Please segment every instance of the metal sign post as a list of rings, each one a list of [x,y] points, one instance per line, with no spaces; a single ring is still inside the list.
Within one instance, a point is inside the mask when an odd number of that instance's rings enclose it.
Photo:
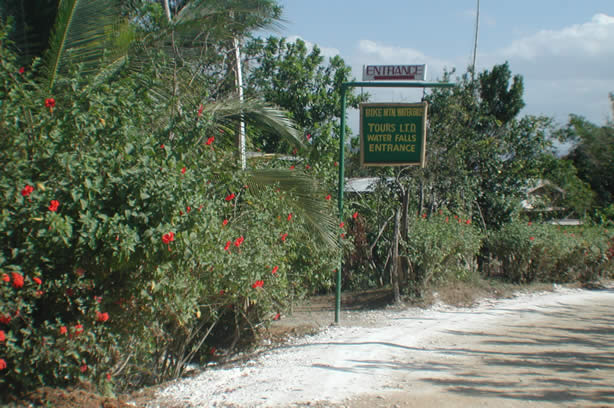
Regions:
[[[340,222],[343,222],[344,176],[344,164],[345,132],[346,94],[348,89],[356,87],[375,87],[388,88],[392,87],[401,88],[450,88],[455,86],[455,84],[449,83],[406,82],[346,82],[341,85],[341,105],[339,159],[338,206],[339,216]],[[335,315],[335,323],[339,323],[341,300],[341,276],[343,264],[343,254],[341,253],[336,278]]]

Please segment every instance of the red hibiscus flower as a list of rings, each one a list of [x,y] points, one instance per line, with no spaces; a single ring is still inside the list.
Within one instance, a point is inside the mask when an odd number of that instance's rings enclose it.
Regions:
[[[10,282],[10,278],[8,274],[4,273],[2,276],[2,280],[7,283]]]
[[[48,206],[49,211],[54,212],[56,212],[58,209],[59,205],[59,201],[57,200],[51,200],[50,203],[49,208]]]
[[[11,274],[13,282],[13,287],[17,289],[22,288],[24,285],[24,279],[22,275],[18,273],[14,272],[11,273]]]
[[[7,368],[7,364],[5,360],[0,358],[0,370],[3,370]]]
[[[210,145],[209,146],[215,141],[215,137],[213,136],[212,136],[207,139],[206,145]]]
[[[18,71],[19,73],[19,74],[23,75],[25,71],[25,67],[20,67]]]
[[[357,219],[357,218],[359,214],[360,213],[356,212],[352,215],[353,219]]]
[[[341,222],[339,225],[340,228],[344,228],[344,222]]]
[[[49,98],[45,99],[45,107],[49,108],[50,113],[52,113],[56,103],[54,98]]]
[[[229,251],[232,244],[232,242],[231,241],[227,241],[226,246],[225,244],[224,250]]]
[[[4,342],[6,339],[6,337],[4,331],[0,330],[0,342]]]
[[[306,137],[308,141],[311,139],[311,134],[307,134]]]
[[[235,194],[233,193],[231,193],[231,194],[225,197],[225,201],[228,201],[226,202],[233,200],[235,198]]]
[[[288,213],[287,220],[290,221],[291,220],[293,215],[292,214],[291,212],[289,215]]]
[[[21,191],[21,195],[25,197],[27,197],[32,193],[34,189],[33,186],[29,185],[26,185]]]
[[[273,318],[274,322],[275,321],[279,320],[281,315],[279,314],[281,313],[277,313]]]
[[[109,315],[107,312],[101,313],[102,312],[97,312],[96,315],[96,320],[101,323],[103,323],[109,320]]]
[[[467,225],[470,225],[471,224],[471,220],[469,219],[467,219],[466,222]]]
[[[242,235],[241,237],[237,238],[234,243],[234,244],[236,247],[240,247],[240,245],[244,242],[244,238]]]
[[[74,326],[74,331],[75,335],[79,335],[83,333],[84,329],[83,330],[83,325],[82,325],[79,323]]]
[[[189,214],[191,210],[191,208],[192,207],[188,206],[186,208],[186,213],[188,213]]]
[[[291,165],[290,168],[290,170],[294,170],[295,169],[295,165]]]
[[[83,364],[82,366],[81,364],[80,370],[83,374],[84,373],[88,370],[88,366],[85,364]]]
[[[532,241],[535,240],[535,239],[532,235],[529,239]]]
[[[40,278],[36,277],[35,276],[32,280],[39,285],[43,284],[42,283],[42,280]]]
[[[200,117],[201,117],[204,109],[204,107],[201,103],[198,109],[197,116]]]
[[[277,266],[275,266],[272,270],[272,274],[276,274],[278,271],[279,267]]]
[[[60,335],[64,335],[67,334],[68,331],[66,326],[61,326],[60,329]]]
[[[257,280],[252,284],[252,288],[254,288],[254,289],[263,287],[264,281],[262,280]]]
[[[332,196],[329,194],[324,198],[327,200],[331,200]]]
[[[106,376],[107,381],[111,381],[112,376],[111,375],[110,373],[107,373]]]
[[[224,225],[222,226],[226,226],[228,223],[229,222],[228,219],[224,219],[222,224]]]
[[[4,324],[7,325],[10,323],[11,319],[11,318],[10,314],[4,315],[5,314],[0,314],[0,324]]]
[[[165,149],[165,145],[163,144],[161,144],[160,147],[163,151]]]
[[[168,232],[162,236],[162,239],[163,243],[168,245],[170,242],[174,241],[175,237],[173,232]]]
[[[181,173],[184,174],[185,174],[187,169],[186,169],[185,165],[183,168],[182,166]]]
[[[281,240],[282,242],[285,241],[288,235],[288,233],[285,233],[281,235]]]

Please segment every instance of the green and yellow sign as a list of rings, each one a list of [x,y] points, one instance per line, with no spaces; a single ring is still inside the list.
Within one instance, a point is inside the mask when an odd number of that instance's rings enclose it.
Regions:
[[[427,102],[421,103],[375,103],[361,104],[360,112],[361,165],[366,166],[392,166],[425,165],[426,137]]]

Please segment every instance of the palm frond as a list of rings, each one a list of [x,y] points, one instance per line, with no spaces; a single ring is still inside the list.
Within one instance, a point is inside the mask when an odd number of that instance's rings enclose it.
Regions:
[[[282,196],[307,223],[308,227],[323,244],[339,249],[337,211],[325,198],[328,193],[324,191],[321,184],[314,178],[303,174],[287,170],[275,169],[263,169],[261,170],[249,170],[247,174],[250,185],[259,186],[275,186],[287,193]],[[249,189],[256,194],[263,189]]]
[[[230,120],[235,121],[239,121],[243,115],[246,122],[262,128],[266,128],[294,146],[303,148],[302,133],[298,130],[294,121],[288,117],[284,111],[273,107],[257,99],[249,99],[242,102],[237,98],[233,97],[211,103],[204,106],[204,111],[211,114],[214,121],[221,122]]]
[[[69,62],[83,65],[85,75],[99,66],[108,42],[109,35],[112,31],[119,12],[113,0],[61,0],[58,9],[56,20],[50,40],[49,47],[44,56],[44,64],[48,89],[52,89],[60,71],[66,68]]]

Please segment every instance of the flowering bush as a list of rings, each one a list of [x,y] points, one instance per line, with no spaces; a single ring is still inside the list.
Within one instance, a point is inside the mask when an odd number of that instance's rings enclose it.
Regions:
[[[172,130],[152,128],[152,117],[165,108],[156,105],[140,85],[136,73],[132,80],[115,73],[112,86],[103,82],[85,86],[76,79],[59,81],[51,96],[26,74],[21,76],[11,54],[3,49],[0,61],[0,190],[3,202],[0,225],[0,400],[40,385],[64,385],[81,381],[95,382],[103,390],[113,385],[132,386],[180,375],[188,362],[208,359],[213,348],[230,347],[246,332],[281,315],[291,297],[330,279],[318,270],[331,262],[330,249],[320,247],[306,231],[304,220],[273,187],[261,188],[253,195],[245,175],[232,166],[234,155],[214,146],[224,138],[214,126],[208,126],[204,113],[195,126],[193,116],[178,117]]]
[[[595,227],[571,227],[567,229],[559,226],[521,221],[517,221],[507,225],[499,231],[490,233],[484,244],[499,267],[495,272],[510,281],[523,283],[535,281],[556,282],[590,281],[613,274],[614,264],[608,254],[612,241],[603,228]]]
[[[427,218],[426,214],[414,219],[409,228],[408,240],[405,244],[405,252],[411,263],[412,276],[410,276],[410,282],[415,293],[420,293],[425,286],[432,282],[453,279],[470,279],[477,271],[476,257],[481,246],[482,235],[478,228],[474,227],[470,219],[442,211]]]

